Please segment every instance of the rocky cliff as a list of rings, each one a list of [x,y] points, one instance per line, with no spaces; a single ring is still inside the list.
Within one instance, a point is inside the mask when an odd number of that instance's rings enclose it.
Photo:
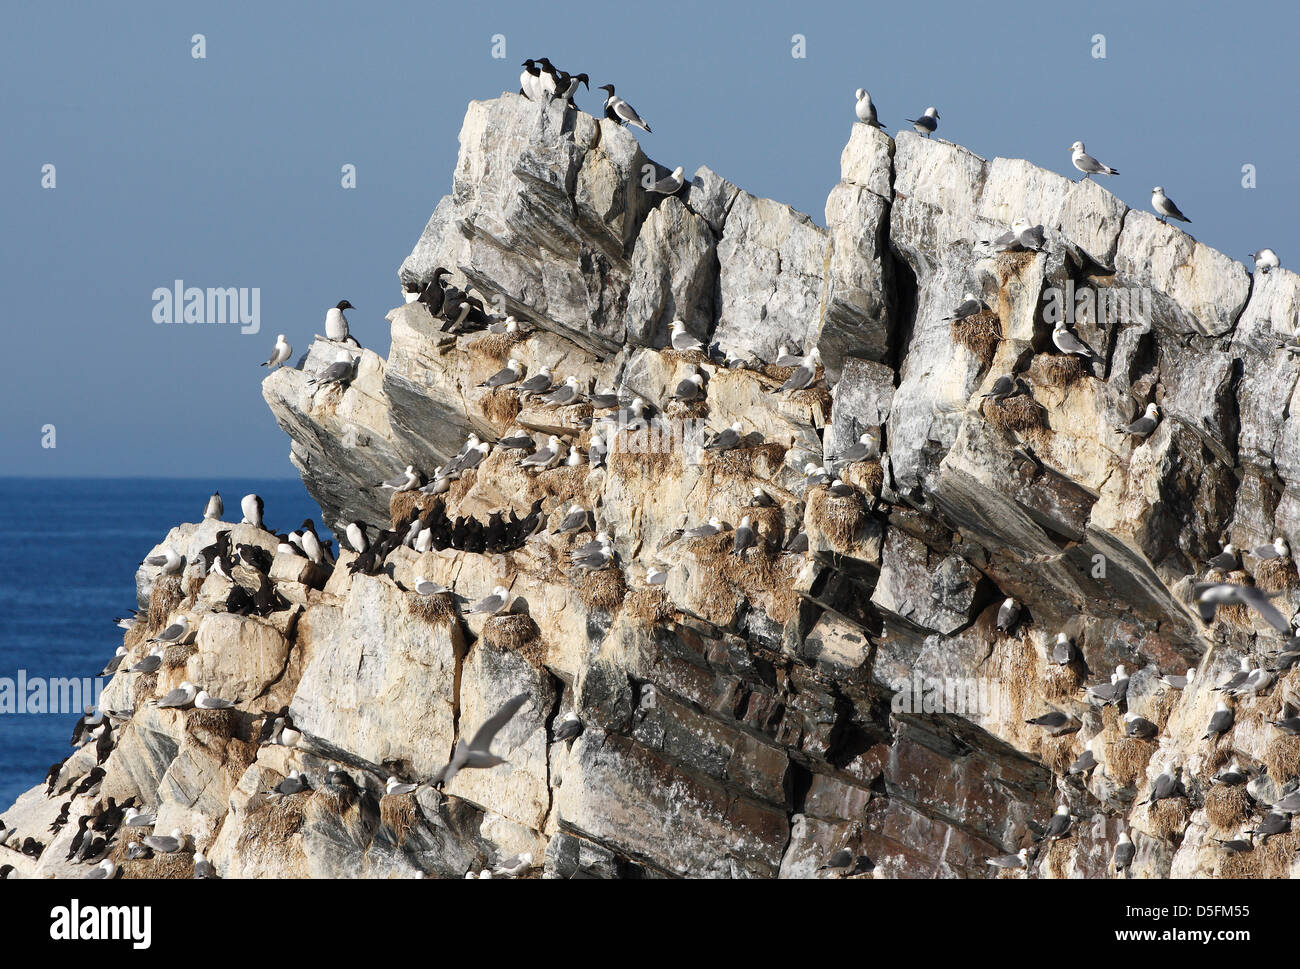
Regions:
[[[549,877],[812,877],[843,848],[870,877],[989,877],[987,858],[1031,847],[1029,877],[1106,877],[1122,833],[1137,845],[1132,876],[1290,876],[1296,844],[1286,833],[1231,856],[1217,841],[1240,837],[1300,772],[1300,741],[1268,724],[1287,714],[1295,673],[1234,699],[1235,724],[1217,740],[1203,739],[1223,678],[1240,665],[1267,667],[1283,641],[1253,610],[1226,608],[1207,626],[1196,614],[1191,590],[1226,541],[1245,549],[1300,537],[1300,418],[1292,407],[1297,365],[1274,336],[1296,332],[1300,277],[1282,269],[1259,275],[1097,186],[941,141],[853,126],[822,226],[788,206],[752,196],[703,167],[677,196],[648,194],[643,177],[666,175],[624,128],[507,95],[468,106],[454,180],[399,273],[405,282],[427,282],[436,266],[527,326],[517,333],[450,336],[420,301],[392,310],[388,356],[366,349],[350,386],[323,390],[307,384],[338,347],[319,337],[300,366],[271,373],[262,390],[325,522],[397,523],[427,497],[375,487],[409,463],[428,472],[447,463],[472,431],[489,442],[518,427],[585,453],[591,443],[591,405],[555,407],[477,386],[510,359],[639,399],[706,435],[740,422],[740,448],[701,452],[699,435],[658,448],[629,428],[610,438],[607,462],[527,472],[513,452],[497,448],[445,493],[450,512],[480,516],[542,500],[548,531],[506,554],[396,549],[379,575],[321,570],[280,551],[270,572],[288,606],[263,618],[224,613],[230,579],[138,580],[148,619],[126,635],[135,662],[162,624],[183,612],[198,631],[191,645],[169,647],[159,673],[115,675],[103,705],[133,713],[118,733],[97,798],[136,796],[228,876],[464,876],[522,851]],[[530,698],[496,739],[508,765],[462,772],[444,789],[384,796],[385,778],[427,779],[508,696]],[[614,563],[591,574],[570,566],[568,551],[591,538],[550,532],[574,501],[613,537]],[[1300,582],[1290,558],[1263,563],[1249,553],[1229,577],[1274,591],[1286,617],[1300,607]],[[524,606],[489,619],[412,592],[417,574],[475,601],[500,583]],[[233,713],[161,710],[145,702],[186,680],[240,702]],[[781,347],[820,350],[819,384],[781,393],[789,369],[772,365]],[[4,815],[11,828],[43,830],[62,804],[38,787]],[[803,473],[863,439],[866,458],[837,468],[850,493],[838,496]],[[286,707],[303,738],[295,747],[257,742],[263,716]],[[987,245],[1021,217],[1046,229],[1043,252]],[[64,875],[68,825],[38,860],[13,856],[20,874]],[[222,524],[179,525],[163,542],[193,559]],[[1051,330],[1062,305],[1092,358],[1058,353]],[[126,875],[187,874],[185,853],[123,864]],[[673,319],[728,357],[666,349]],[[1104,706],[1084,693],[1125,665],[1127,697]],[[704,376],[704,402],[670,402],[671,390],[695,368]],[[296,768],[315,790],[268,801],[262,794]],[[760,539],[746,557],[731,555],[734,527],[748,514]],[[1143,805],[1153,781],[1177,765],[1183,774],[1174,796]],[[1244,787],[1211,783],[1233,757],[1254,770]],[[345,768],[363,791],[345,796],[323,782],[330,765]],[[1122,431],[1151,402],[1160,422],[1145,438]],[[1061,802],[1073,821],[1065,836],[1037,842]],[[730,528],[698,540],[681,533],[714,515]],[[237,525],[235,539],[276,550],[274,535]],[[1021,604],[1020,620],[1003,632],[995,618],[1006,597]],[[1126,736],[1124,713],[1153,722],[1152,739]],[[1027,721],[1054,710],[1069,718],[1055,735]],[[987,307],[973,318],[949,319],[969,292]],[[83,747],[60,777],[84,775],[96,757]],[[985,397],[1002,374],[1017,375],[1016,396]],[[1052,661],[1062,631],[1077,647],[1067,664]],[[1180,692],[1160,679],[1191,668],[1197,676]],[[576,739],[554,737],[571,713],[584,725]],[[807,552],[785,551],[788,535],[803,531]],[[1068,773],[1087,748],[1098,766]]]

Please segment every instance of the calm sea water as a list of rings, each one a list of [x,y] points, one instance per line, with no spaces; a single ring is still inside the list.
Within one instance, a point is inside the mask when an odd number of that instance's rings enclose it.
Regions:
[[[320,512],[299,480],[49,479],[0,478],[0,677],[16,680],[20,669],[30,677],[80,677],[96,675],[121,642],[122,633],[111,621],[135,606],[134,572],[145,554],[177,523],[199,521],[211,491],[221,490],[228,520],[239,521],[239,497],[254,491],[264,498],[266,524],[280,531],[292,530],[305,518],[320,519]],[[20,794],[41,780],[52,763],[67,756],[76,714],[0,714],[0,813]]]

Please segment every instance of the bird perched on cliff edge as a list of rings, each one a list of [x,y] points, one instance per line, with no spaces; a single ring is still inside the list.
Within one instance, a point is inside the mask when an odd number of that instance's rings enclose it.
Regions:
[[[930,105],[919,119],[906,119],[913,127],[916,132],[927,138],[936,130],[940,117],[935,107]]]
[[[1191,220],[1185,216],[1177,206],[1165,193],[1163,187],[1157,185],[1153,190],[1151,205],[1161,218],[1158,219],[1164,224],[1168,218],[1191,224]]]
[[[325,322],[325,334],[327,339],[336,342],[349,342],[359,348],[359,343],[351,337],[347,320],[343,311],[356,308],[346,300],[342,300],[327,311]]]
[[[1076,141],[1070,146],[1072,162],[1075,168],[1084,174],[1080,181],[1090,179],[1092,174],[1115,175],[1120,174],[1117,170],[1101,163],[1085,151],[1085,147],[1083,141]]]
[[[274,369],[287,361],[292,353],[292,347],[287,341],[284,334],[278,334],[271,354],[267,361],[260,365],[261,366]]]
[[[875,107],[868,92],[864,89],[858,88],[855,93],[855,114],[859,122],[878,129],[883,128],[877,117]]]
[[[622,125],[638,127],[650,134],[651,129],[630,104],[621,97],[616,96],[614,84],[606,84],[599,88],[607,92],[608,96],[604,106],[605,117]]]

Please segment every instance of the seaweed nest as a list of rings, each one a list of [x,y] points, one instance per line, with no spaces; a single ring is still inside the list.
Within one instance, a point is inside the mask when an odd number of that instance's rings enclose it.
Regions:
[[[162,654],[162,668],[172,670],[185,666],[189,658],[198,652],[197,646],[190,644],[173,644],[165,647]]]
[[[879,461],[872,459],[853,463],[846,466],[841,472],[841,480],[862,492],[879,498],[883,484],[883,469]]]
[[[1134,787],[1140,779],[1145,777],[1148,764],[1156,749],[1156,745],[1152,741],[1122,736],[1105,745],[1106,754],[1105,763],[1107,772],[1122,788]]]
[[[497,361],[504,361],[513,347],[523,341],[524,335],[517,331],[513,333],[487,333],[477,339],[466,343],[465,349],[489,359]]]
[[[1040,759],[1047,768],[1057,774],[1064,774],[1077,756],[1074,752],[1075,735],[1070,733],[1057,737],[1046,735],[1042,738],[1040,753]]]
[[[708,363],[714,363],[703,350],[694,350],[680,351],[673,348],[669,345],[659,352],[661,356],[665,361],[676,361],[697,366]]]
[[[477,482],[478,468],[473,468],[460,473],[459,477],[452,481],[443,497],[448,508],[456,509]]]
[[[1269,878],[1289,878],[1292,865],[1300,848],[1300,833],[1288,832],[1283,834],[1274,835],[1261,842],[1256,842],[1255,850],[1248,854],[1258,857],[1260,877]]]
[[[1082,358],[1076,354],[1061,354],[1041,354],[1035,359],[1041,361],[1040,366],[1043,380],[1048,384],[1063,388],[1068,387],[1091,375],[1091,371]]]
[[[402,844],[414,826],[419,815],[418,807],[413,793],[405,794],[384,794],[379,801],[381,823],[392,831],[397,844]]]
[[[654,626],[660,625],[672,619],[676,612],[672,602],[662,588],[657,587],[643,587],[630,590],[626,600],[627,606],[631,613],[645,625]]]
[[[172,613],[180,604],[185,597],[182,587],[182,579],[178,576],[159,576],[152,587],[146,617],[147,628],[152,631],[161,630]],[[140,626],[138,621],[133,628]]]
[[[953,341],[969,350],[986,369],[992,362],[1001,338],[1000,320],[995,312],[985,309],[972,316],[951,321],[950,328]]]
[[[701,397],[700,399],[688,401],[671,398],[665,401],[663,409],[665,416],[676,420],[701,419],[707,417],[709,410],[707,397]]]
[[[1190,819],[1191,810],[1187,797],[1162,798],[1161,800],[1147,806],[1150,829],[1153,835],[1165,841],[1171,841],[1180,837]]]
[[[417,490],[394,493],[390,498],[389,503],[390,527],[395,529],[403,523],[407,522],[412,511],[421,505],[421,500],[424,496]]]
[[[725,531],[710,537],[694,541],[694,553],[699,569],[694,577],[700,596],[703,617],[724,627],[734,622],[737,595],[751,601],[767,602],[764,610],[773,621],[783,624],[791,620],[798,611],[799,597],[793,590],[793,571],[799,563],[784,562],[772,555],[771,548],[764,542],[749,550],[744,559],[732,553],[735,532]]]
[[[818,382],[806,388],[789,392],[788,399],[793,403],[808,407],[815,416],[819,414],[822,421],[830,420],[832,412],[832,395],[828,388],[822,383]]]
[[[449,594],[421,595],[414,593],[406,597],[406,608],[407,614],[427,624],[434,625],[442,625],[452,623],[457,615],[455,607]]]
[[[1293,559],[1268,559],[1259,562],[1254,573],[1255,582],[1260,588],[1270,592],[1286,591],[1300,586],[1300,578]]]
[[[787,449],[783,445],[773,442],[765,442],[749,447],[743,446],[720,452],[705,452],[710,469],[722,474],[739,477],[757,477],[765,479],[770,478],[782,467]]]
[[[1148,719],[1155,723],[1160,734],[1164,733],[1170,716],[1179,703],[1182,697],[1182,691],[1168,689],[1156,695],[1150,702],[1148,713]]]
[[[591,610],[599,611],[612,615],[623,602],[627,589],[626,582],[621,570],[612,564],[603,569],[591,572],[582,577],[577,584],[577,590],[580,600]]]
[[[827,538],[834,549],[843,552],[852,548],[866,520],[867,516],[859,496],[853,495],[841,498],[832,497],[826,487],[818,487],[809,490],[807,497],[807,520],[817,527]]]
[[[1293,778],[1300,774],[1300,736],[1281,735],[1270,741],[1261,760],[1266,765],[1270,777],[1279,782]]]
[[[1043,695],[1046,700],[1060,700],[1072,697],[1082,686],[1083,676],[1075,663],[1065,666],[1060,666],[1053,664],[1048,665],[1043,674]]]
[[[1076,841],[1072,828],[1071,834],[1064,838],[1054,839],[1045,850],[1042,860],[1039,864],[1040,870],[1045,869],[1053,878],[1062,879],[1068,877],[1068,869]]]
[[[241,844],[252,844],[284,846],[288,839],[302,827],[306,804],[313,795],[309,790],[273,799],[262,798],[252,801],[246,816],[244,828],[240,840]]]
[[[1223,832],[1234,832],[1250,814],[1250,799],[1244,785],[1231,786],[1215,785],[1206,794],[1204,808],[1207,819],[1218,829]]]
[[[510,424],[521,411],[522,407],[517,394],[507,388],[497,388],[484,395],[479,401],[479,407],[484,415],[494,426],[501,427]]]
[[[1045,408],[1028,395],[1020,394],[1001,400],[990,401],[983,414],[988,423],[1004,434],[1021,434],[1039,444],[1045,439],[1049,431]]]
[[[539,665],[545,654],[545,648],[540,639],[540,630],[535,622],[530,616],[520,613],[513,613],[494,616],[488,619],[482,628],[481,637],[484,642],[498,649],[519,653],[535,665]]]

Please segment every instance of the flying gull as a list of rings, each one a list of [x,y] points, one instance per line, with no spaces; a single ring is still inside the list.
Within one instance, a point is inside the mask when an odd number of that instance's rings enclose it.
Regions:
[[[913,127],[916,132],[928,137],[936,130],[940,117],[935,107],[932,106],[927,108],[922,116],[917,119],[906,119]]]
[[[506,763],[505,759],[491,752],[491,745],[496,735],[529,699],[528,694],[524,693],[511,698],[491,717],[484,722],[468,743],[463,739],[458,740],[451,759],[433,783],[449,784],[461,769],[483,769]]]
[[[1163,187],[1157,185],[1153,190],[1151,203],[1153,208],[1161,217],[1159,221],[1164,222],[1168,219],[1173,219],[1187,223],[1192,222],[1179,209],[1175,203],[1165,194]]]
[[[1201,618],[1207,624],[1214,620],[1216,610],[1220,605],[1241,604],[1253,609],[1268,623],[1285,634],[1291,634],[1291,625],[1282,614],[1269,600],[1280,593],[1267,593],[1255,586],[1245,586],[1228,583],[1197,583],[1193,588]]]
[[[605,117],[620,124],[638,127],[650,134],[651,129],[630,104],[622,98],[616,95],[613,83],[599,87],[609,94],[604,106]]]
[[[855,93],[855,113],[858,120],[867,125],[878,129],[883,127],[878,120],[875,107],[868,92],[864,89],[858,88]]]
[[[292,353],[292,346],[287,342],[284,334],[278,334],[276,340],[273,350],[267,361],[260,365],[261,366],[274,369],[287,361]]]
[[[1101,163],[1085,151],[1085,147],[1083,141],[1076,141],[1071,145],[1072,159],[1075,168],[1084,174],[1082,180],[1089,179],[1093,174],[1114,175],[1119,174],[1119,171]]]

